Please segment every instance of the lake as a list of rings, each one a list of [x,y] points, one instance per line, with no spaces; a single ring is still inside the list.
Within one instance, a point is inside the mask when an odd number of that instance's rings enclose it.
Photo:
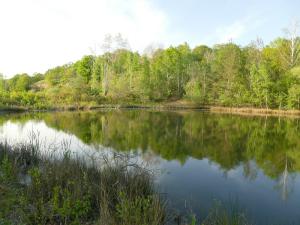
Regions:
[[[230,207],[236,207],[246,212],[251,221],[257,224],[300,224],[300,118],[273,117],[267,116],[245,116],[218,114],[196,111],[163,112],[140,110],[109,110],[107,111],[75,112],[56,112],[13,114],[0,114],[0,139],[13,143],[28,141],[35,135],[47,151],[63,148],[67,145],[74,153],[88,157],[100,151],[130,153],[157,170],[156,181],[160,190],[168,200],[170,207],[182,214],[194,212],[200,220],[207,216],[211,207],[218,202]]]

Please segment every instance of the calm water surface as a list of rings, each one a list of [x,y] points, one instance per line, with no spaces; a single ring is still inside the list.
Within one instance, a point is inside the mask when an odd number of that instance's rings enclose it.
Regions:
[[[216,200],[221,201],[226,205],[234,206],[246,211],[252,221],[258,224],[300,224],[300,119],[294,118],[266,117],[252,117],[229,115],[212,114],[200,112],[155,112],[135,110],[129,111],[77,112],[34,113],[24,114],[0,114],[0,138],[15,143],[29,140],[34,132],[45,146],[55,146],[49,150],[63,147],[62,143],[68,143],[75,154],[90,155],[100,151],[113,151],[134,153],[144,161],[150,164],[161,172],[156,181],[160,186],[161,192],[165,193],[170,203],[179,213],[194,212],[201,219],[205,217]]]

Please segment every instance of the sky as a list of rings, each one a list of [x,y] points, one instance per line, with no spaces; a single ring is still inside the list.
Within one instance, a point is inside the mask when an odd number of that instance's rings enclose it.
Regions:
[[[186,42],[192,47],[202,44],[210,46],[231,41],[243,46],[247,45],[258,37],[263,39],[266,44],[278,37],[284,36],[283,28],[287,27],[291,21],[300,19],[300,1],[295,0],[173,0],[0,0],[0,71],[7,79],[18,73],[27,73],[44,72],[48,69],[78,60],[84,55],[102,52],[100,47],[105,35],[121,33],[123,37],[128,40],[131,50],[143,53],[144,49],[151,45],[166,47]]]

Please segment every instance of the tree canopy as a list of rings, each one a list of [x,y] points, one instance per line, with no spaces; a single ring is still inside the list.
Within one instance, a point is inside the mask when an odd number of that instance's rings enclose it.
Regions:
[[[49,69],[45,74],[36,74],[32,76],[25,74],[19,74],[10,79],[4,79],[0,75],[0,88],[2,104],[35,104],[42,99],[48,105],[92,103],[97,104],[104,102],[132,101],[136,102],[155,101],[171,101],[185,98],[198,102],[199,104],[229,106],[243,106],[288,109],[300,109],[300,60],[298,56],[300,49],[299,36],[295,39],[278,38],[265,47],[259,42],[254,42],[247,46],[242,47],[232,43],[219,44],[212,47],[202,45],[192,48],[186,43],[176,46],[171,46],[165,49],[157,49],[150,55],[144,55],[128,50],[125,44],[119,44],[117,48],[112,48],[111,41],[107,44],[105,53],[101,55],[86,55],[76,62]],[[34,98],[29,101],[21,101],[26,97]]]

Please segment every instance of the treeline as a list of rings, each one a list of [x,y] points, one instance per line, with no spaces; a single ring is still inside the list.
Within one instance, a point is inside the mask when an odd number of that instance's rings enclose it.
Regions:
[[[142,55],[122,47],[107,50],[106,54],[84,56],[81,60],[51,69],[44,74],[36,74],[32,76],[25,74],[20,74],[6,80],[0,77],[0,97],[3,105],[16,105],[31,106],[42,108],[51,105],[75,105],[86,104],[95,105],[103,103],[124,102],[148,102],[171,101],[186,98],[205,105],[240,106],[287,109],[300,109],[300,37],[289,38],[279,38],[265,46],[258,40],[245,47],[241,47],[233,43],[220,44],[211,48],[203,45],[191,49],[187,43],[178,46],[165,49],[157,49]]]

